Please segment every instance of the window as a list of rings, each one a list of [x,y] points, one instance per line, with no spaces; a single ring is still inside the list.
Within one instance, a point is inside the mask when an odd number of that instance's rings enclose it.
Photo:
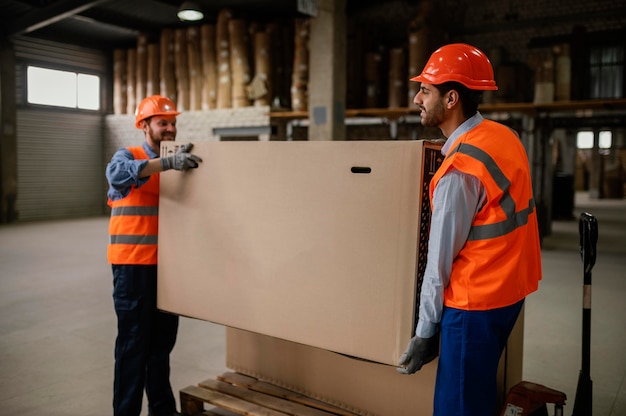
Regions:
[[[579,131],[576,137],[578,149],[592,149],[594,146],[594,131]],[[612,144],[612,131],[599,131],[598,138],[598,145],[599,149],[610,149]]]
[[[612,132],[610,131],[600,131],[599,134],[599,148],[602,149],[610,149],[612,144]]]
[[[93,75],[51,69],[32,66],[28,66],[27,71],[27,99],[28,103],[91,110],[100,110],[100,77]]]
[[[624,86],[624,50],[623,46],[598,46],[590,49],[590,81],[591,86],[590,93],[590,98],[602,99],[603,98],[621,98]]]
[[[594,133],[591,131],[582,131],[577,133],[577,148],[580,149],[589,149],[593,148],[594,140]]]

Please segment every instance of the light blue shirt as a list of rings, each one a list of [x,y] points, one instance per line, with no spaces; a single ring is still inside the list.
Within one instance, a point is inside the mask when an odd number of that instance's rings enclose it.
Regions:
[[[136,185],[139,187],[148,181],[149,177],[139,178],[139,174],[148,162],[148,159],[140,160],[135,160],[131,152],[127,148],[122,148],[115,153],[106,168],[106,177],[109,184],[109,188],[107,194],[108,198],[113,201],[123,198],[129,194],[132,185]],[[150,159],[158,158],[158,154],[149,146],[147,142],[143,142],[143,148]]]
[[[435,208],[432,213],[428,246],[427,263],[424,273],[420,296],[419,317],[416,329],[416,335],[423,338],[430,338],[435,334],[437,326],[441,319],[443,307],[443,292],[449,281],[453,262],[467,240],[473,220],[476,214],[485,203],[486,193],[481,181],[477,177],[463,173],[455,169],[451,170],[441,177],[433,195],[433,204]],[[449,136],[441,151],[444,157],[454,148],[459,137],[472,129],[483,121],[482,114],[478,113],[463,123]]]

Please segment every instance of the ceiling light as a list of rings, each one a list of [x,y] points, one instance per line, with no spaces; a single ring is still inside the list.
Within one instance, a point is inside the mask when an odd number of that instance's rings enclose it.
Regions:
[[[182,21],[196,21],[204,19],[204,14],[198,5],[194,2],[188,1],[184,1],[178,10],[177,14],[178,18]]]

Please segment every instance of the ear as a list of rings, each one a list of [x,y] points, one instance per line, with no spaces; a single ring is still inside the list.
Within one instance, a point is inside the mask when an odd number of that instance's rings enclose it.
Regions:
[[[450,90],[447,94],[446,104],[448,108],[452,108],[458,102],[459,98],[458,92],[455,90]]]

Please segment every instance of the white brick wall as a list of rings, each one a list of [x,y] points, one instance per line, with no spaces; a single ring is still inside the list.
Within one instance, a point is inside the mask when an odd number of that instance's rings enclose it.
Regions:
[[[240,127],[261,127],[270,125],[269,107],[246,107],[234,109],[220,109],[204,111],[187,111],[178,116],[177,125],[177,140],[186,142],[203,141],[216,141],[220,139],[212,133],[214,128]],[[104,157],[107,162],[118,148],[142,144],[144,139],[142,132],[134,127],[134,115],[107,115],[105,119],[104,138]]]

